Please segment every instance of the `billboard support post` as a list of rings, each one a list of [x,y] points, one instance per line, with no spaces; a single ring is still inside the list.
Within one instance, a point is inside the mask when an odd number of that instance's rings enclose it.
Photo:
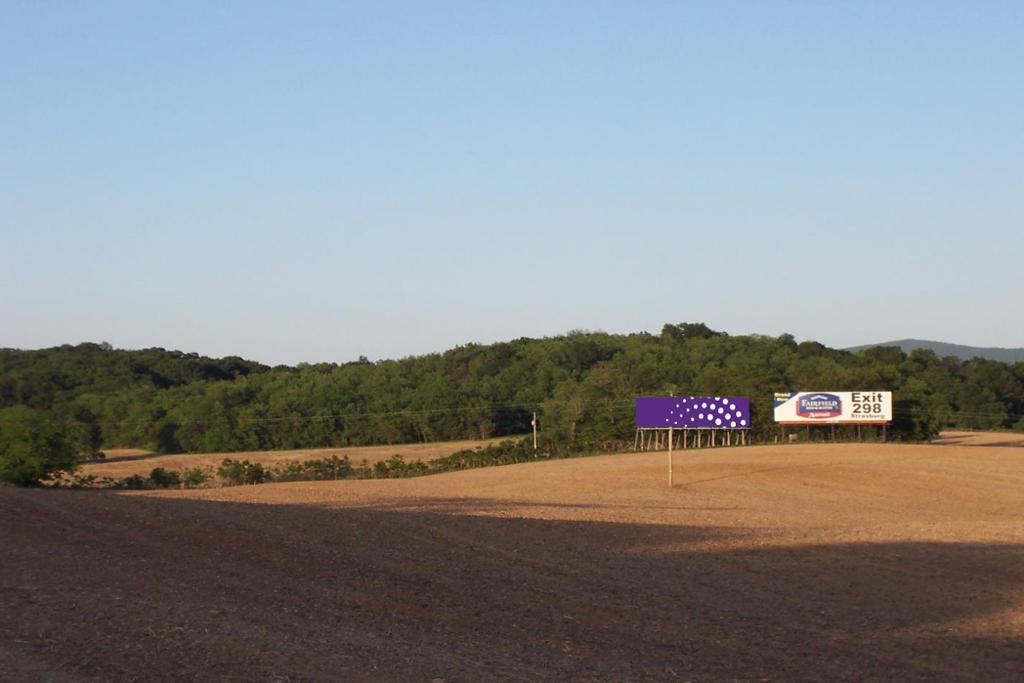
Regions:
[[[673,485],[673,428],[670,426],[668,436],[669,436],[668,447],[669,480],[669,488],[671,489]]]

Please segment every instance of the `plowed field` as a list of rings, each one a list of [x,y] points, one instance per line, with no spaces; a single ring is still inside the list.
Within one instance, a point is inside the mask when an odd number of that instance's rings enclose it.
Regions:
[[[202,680],[237,681],[670,681],[931,680],[1019,681],[1024,675],[1024,449],[1012,446],[805,445],[676,452],[675,489],[667,488],[666,453],[631,454],[490,468],[410,480],[319,482],[174,492],[31,490],[0,488],[0,680],[99,681]]]

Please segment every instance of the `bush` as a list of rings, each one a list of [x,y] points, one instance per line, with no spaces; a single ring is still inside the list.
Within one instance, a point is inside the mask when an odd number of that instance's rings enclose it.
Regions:
[[[115,485],[117,488],[136,489],[143,489],[147,488],[147,480],[139,475],[135,474],[119,480]]]
[[[421,476],[429,473],[429,466],[425,463],[419,461],[405,462],[401,455],[395,454],[389,460],[376,462],[373,467],[373,476],[376,478],[400,478],[416,476]]]
[[[336,456],[330,456],[332,457],[320,460],[311,460],[304,463],[306,470],[311,474],[311,478],[318,480],[332,480],[348,478],[352,471],[352,467],[347,456],[340,458]]]
[[[274,481],[302,481],[333,480],[349,478],[353,472],[353,468],[347,456],[342,459],[332,455],[330,458],[309,460],[300,462],[290,462],[278,464],[267,472],[267,480]]]
[[[94,475],[85,475],[78,473],[74,473],[65,478],[54,481],[54,486],[58,488],[105,488],[112,485],[108,478],[100,478]]]
[[[150,480],[155,487],[162,488],[177,488],[181,486],[182,480],[180,473],[177,471],[169,471],[160,466],[152,470],[149,476]]]
[[[408,463],[398,454],[369,466],[366,460],[354,467],[347,456],[287,462],[268,467],[245,460],[224,459],[215,472],[223,484],[228,486],[293,481],[314,481],[346,479],[399,478],[413,477],[465,469],[517,463],[531,461],[538,457],[529,439],[504,441],[498,444],[475,450],[467,449],[430,462],[413,461]],[[118,480],[71,476],[67,485],[109,488],[145,488],[150,485],[159,488],[197,488],[209,482],[215,476],[211,467],[198,467],[177,471],[157,467],[151,471],[148,479],[136,475]],[[574,451],[561,453],[544,453],[542,457],[570,457],[583,453]]]
[[[283,482],[298,481],[304,481],[309,479],[307,470],[304,462],[285,462],[274,466],[270,471],[270,476],[273,481]]]
[[[183,471],[181,475],[181,479],[183,487],[188,489],[197,488],[211,480],[213,476],[210,468],[197,466]]]
[[[269,479],[269,473],[260,463],[251,463],[247,460],[237,461],[230,459],[224,459],[217,471],[216,475],[234,485],[263,483]]]
[[[435,473],[465,469],[524,462],[533,460],[537,457],[528,438],[519,441],[507,440],[497,444],[474,450],[469,449],[456,452],[448,456],[429,462],[430,473]]]

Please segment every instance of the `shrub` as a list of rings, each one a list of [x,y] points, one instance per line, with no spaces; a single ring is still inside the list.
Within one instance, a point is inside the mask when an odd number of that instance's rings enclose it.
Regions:
[[[537,457],[528,440],[507,440],[497,444],[474,450],[468,449],[456,452],[448,456],[429,462],[429,473],[435,473],[488,466],[525,462],[533,460]]]
[[[213,475],[210,468],[197,466],[183,471],[181,475],[181,479],[183,487],[188,489],[200,487],[211,479]]]
[[[143,489],[147,488],[147,480],[137,474],[135,474],[119,480],[115,483],[115,487],[119,488],[134,489]]]
[[[299,481],[307,480],[307,472],[304,462],[286,462],[275,465],[270,471],[270,476],[271,480],[280,482]]]
[[[268,470],[266,474],[266,480],[273,481],[298,481],[333,480],[349,478],[353,472],[353,468],[347,456],[343,458],[332,456],[324,459],[316,459],[298,462],[294,461],[285,463],[281,463]]]
[[[251,463],[247,460],[237,461],[230,459],[224,459],[217,471],[216,475],[234,485],[263,483],[269,479],[269,473],[260,463]]]
[[[425,463],[419,461],[405,462],[401,455],[396,454],[385,461],[380,461],[374,464],[372,472],[375,478],[400,478],[416,476],[420,476],[429,473],[429,466]]]
[[[95,475],[86,475],[79,473],[74,473],[55,481],[54,486],[60,488],[104,488],[108,480],[105,478],[100,478]]]
[[[332,480],[348,478],[352,471],[352,467],[347,456],[340,458],[336,456],[330,456],[332,457],[320,460],[310,460],[305,463],[307,469],[314,479],[321,480]]]
[[[181,486],[181,474],[177,471],[169,471],[160,466],[151,471],[149,478],[154,486],[160,488],[177,488]]]

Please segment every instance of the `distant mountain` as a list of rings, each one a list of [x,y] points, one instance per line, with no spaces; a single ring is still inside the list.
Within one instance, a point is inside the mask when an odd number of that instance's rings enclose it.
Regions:
[[[922,348],[932,350],[940,357],[953,356],[965,361],[976,357],[1008,363],[1024,362],[1024,348],[975,347],[934,341],[914,339],[904,339],[902,340],[871,344],[847,348],[846,351],[855,352],[874,347],[899,347],[903,352],[908,353],[914,349]]]

